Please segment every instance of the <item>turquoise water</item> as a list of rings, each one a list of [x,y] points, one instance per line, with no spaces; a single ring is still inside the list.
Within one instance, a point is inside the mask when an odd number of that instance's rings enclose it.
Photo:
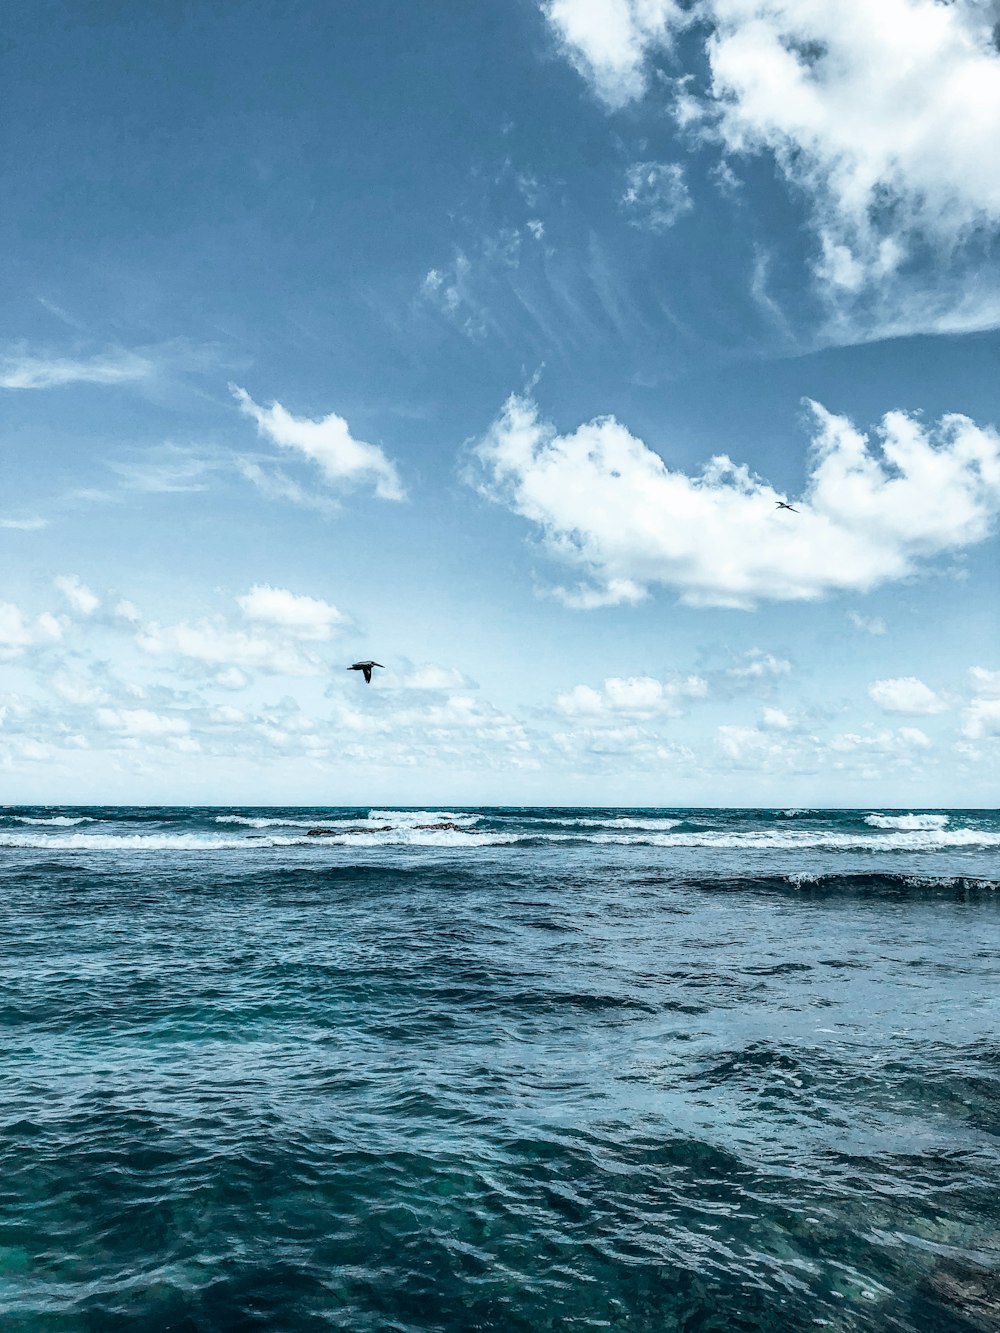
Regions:
[[[0,1018],[0,1326],[4,1331],[235,1330],[963,1330],[998,1327],[1000,1248],[1000,818],[989,812],[7,809],[0,811]]]

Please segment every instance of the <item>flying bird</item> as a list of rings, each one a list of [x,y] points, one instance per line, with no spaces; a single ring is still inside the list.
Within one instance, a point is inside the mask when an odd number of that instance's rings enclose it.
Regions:
[[[789,504],[781,501],[776,501],[776,508],[787,510],[794,513],[801,513],[799,511]]]
[[[353,671],[362,671],[366,684],[371,684],[372,670],[375,666],[384,669],[383,664],[370,660],[365,661],[360,661],[355,663],[346,669]]]

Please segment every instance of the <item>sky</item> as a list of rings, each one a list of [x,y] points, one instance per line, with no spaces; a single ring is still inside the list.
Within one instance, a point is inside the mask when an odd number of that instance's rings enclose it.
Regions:
[[[7,105],[0,141],[0,802],[15,803],[997,806],[1000,771],[1000,634],[997,617],[1000,403],[1000,2],[981,0],[504,0],[406,5],[379,0],[249,0],[215,7],[168,0],[39,0],[11,11],[0,59]],[[368,656],[386,665],[369,686],[346,666]]]

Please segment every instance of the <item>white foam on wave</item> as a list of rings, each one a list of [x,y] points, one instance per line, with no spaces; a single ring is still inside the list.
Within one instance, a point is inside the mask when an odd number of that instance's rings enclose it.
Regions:
[[[306,820],[276,817],[255,817],[235,815],[224,815],[215,817],[215,823],[236,825],[256,829],[279,827],[302,828],[307,829],[316,827],[320,821],[324,825],[329,821]]]
[[[666,831],[682,824],[684,820],[675,818],[663,817],[638,818],[629,816],[610,816],[605,818],[584,817],[560,819],[557,822],[565,826],[574,827],[588,827],[618,829],[634,829],[646,831]]]
[[[454,830],[425,830],[412,828],[407,829],[396,829],[386,832],[352,832],[332,835],[310,841],[349,847],[384,847],[397,846],[471,848],[519,843],[534,834],[493,832],[480,834],[472,831]]]
[[[402,827],[415,825],[447,822],[462,825],[474,825],[480,821],[481,815],[467,812],[460,813],[447,811],[372,809],[366,818],[373,824],[389,824]],[[360,822],[354,819],[353,824]]]
[[[952,830],[938,829],[889,831],[876,835],[812,831],[805,832],[749,831],[745,832],[649,835],[648,841],[653,845],[677,847],[713,847],[723,849],[810,850],[891,851],[928,851],[949,847],[1000,847],[1000,833],[962,828]]]
[[[299,842],[298,838],[282,838],[274,836],[252,843],[245,838],[208,833],[168,834],[106,834],[86,833],[58,835],[0,833],[0,847],[39,849],[54,851],[169,851],[173,850],[208,851],[240,849],[245,851],[248,847],[290,845]]]
[[[948,825],[949,816],[945,814],[922,814],[888,815],[872,813],[865,816],[865,823],[878,829],[893,830],[922,831],[943,829]]]
[[[615,845],[744,851],[781,851],[928,852],[946,848],[1000,848],[1000,833],[970,828],[889,829],[864,833],[790,829],[684,832],[643,830],[513,831],[479,832],[472,828],[422,829],[414,826],[374,827],[369,831],[357,822],[339,832],[332,824],[326,837],[309,837],[301,831],[255,833],[190,832],[126,834],[28,831],[0,833],[0,847],[65,851],[208,852],[292,847],[320,849],[327,844],[337,847],[434,847],[462,849],[529,843]]]
[[[76,817],[62,816],[35,817],[16,815],[4,815],[4,819],[10,819],[17,823],[29,825],[64,827],[74,826],[86,822],[94,822],[91,817],[82,816]]]

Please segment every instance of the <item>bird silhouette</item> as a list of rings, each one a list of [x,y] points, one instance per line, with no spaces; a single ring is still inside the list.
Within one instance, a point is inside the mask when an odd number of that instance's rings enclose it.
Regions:
[[[801,513],[791,505],[781,501],[776,501],[776,508],[787,510],[797,514]]]
[[[364,677],[366,684],[371,684],[372,670],[375,666],[384,669],[383,664],[370,660],[356,662],[346,669],[346,670],[363,672]]]

